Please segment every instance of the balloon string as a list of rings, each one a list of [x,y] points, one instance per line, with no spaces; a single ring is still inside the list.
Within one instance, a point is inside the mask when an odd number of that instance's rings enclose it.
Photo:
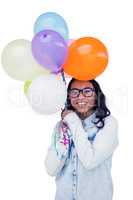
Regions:
[[[62,78],[66,86],[65,74],[64,76],[64,71],[62,70],[61,72]]]
[[[61,71],[62,78],[66,86],[66,84],[67,84],[65,79],[64,70]],[[65,109],[67,106],[67,100],[65,103]],[[64,110],[62,109],[61,109],[62,111]]]

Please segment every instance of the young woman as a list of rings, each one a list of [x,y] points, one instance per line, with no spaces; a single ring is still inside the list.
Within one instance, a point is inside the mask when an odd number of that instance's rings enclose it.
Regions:
[[[47,171],[49,175],[56,177],[56,195],[55,200],[112,200],[113,192],[113,185],[111,175],[111,166],[112,156],[114,151],[118,145],[118,138],[117,134],[118,128],[116,119],[111,115],[109,110],[106,105],[105,96],[102,91],[99,85],[95,80],[85,81],[80,81],[72,78],[68,86],[68,91],[67,104],[61,115],[61,121],[57,123],[52,138],[52,143],[48,150],[48,152],[45,161],[45,166]]]

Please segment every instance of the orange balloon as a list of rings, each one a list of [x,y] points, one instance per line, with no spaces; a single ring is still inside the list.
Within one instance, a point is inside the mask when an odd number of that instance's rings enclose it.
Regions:
[[[65,62],[63,66],[65,72],[69,75],[79,80],[89,80],[94,79],[104,71],[107,66],[108,62],[108,53],[106,48],[102,42],[95,38],[91,37],[85,37],[74,41],[70,46],[68,49],[68,55]]]

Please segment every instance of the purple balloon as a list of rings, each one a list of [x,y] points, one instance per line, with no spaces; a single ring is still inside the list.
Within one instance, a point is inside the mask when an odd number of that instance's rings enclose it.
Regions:
[[[32,41],[32,54],[39,64],[46,68],[50,70],[51,72],[56,73],[60,72],[62,70],[62,66],[66,58],[68,49],[67,44],[62,36],[58,33],[52,30],[45,30],[36,34]]]

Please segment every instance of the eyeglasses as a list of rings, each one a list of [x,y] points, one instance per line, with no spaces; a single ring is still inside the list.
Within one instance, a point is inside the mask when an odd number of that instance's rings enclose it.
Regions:
[[[86,87],[87,88],[80,89],[74,88],[70,89],[69,94],[69,95],[71,98],[75,98],[79,97],[81,91],[84,97],[90,97],[94,94],[92,93],[96,90],[94,88]]]

